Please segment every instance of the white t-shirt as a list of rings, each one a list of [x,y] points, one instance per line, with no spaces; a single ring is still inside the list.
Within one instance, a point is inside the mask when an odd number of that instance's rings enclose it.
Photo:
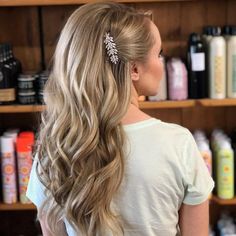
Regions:
[[[214,183],[199,152],[195,142],[191,134],[187,129],[175,124],[168,123],[152,118],[147,120],[124,126],[128,139],[127,152],[125,166],[125,174],[117,196],[113,199],[112,204],[114,208],[121,217],[125,234],[125,236],[173,236],[180,235],[178,224],[178,211],[183,203],[191,205],[199,204],[207,200],[214,186]],[[45,199],[44,188],[38,179],[35,171],[36,161],[34,161],[28,186],[27,193],[28,198],[39,208]],[[76,235],[69,223],[65,220],[66,229],[69,236]]]

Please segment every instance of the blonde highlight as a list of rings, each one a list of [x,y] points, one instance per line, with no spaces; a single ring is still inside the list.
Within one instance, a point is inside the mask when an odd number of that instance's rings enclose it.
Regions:
[[[114,235],[123,235],[122,220],[112,208],[112,200],[119,188],[123,178],[125,165],[125,153],[126,137],[121,122],[128,109],[131,93],[130,62],[134,60],[144,61],[153,43],[147,17],[143,14],[138,13],[133,9],[117,3],[94,3],[82,6],[71,15],[62,31],[55,51],[53,68],[45,89],[46,110],[42,114],[42,122],[38,138],[38,150],[37,175],[46,188],[47,199],[39,211],[39,217],[45,215],[49,230],[53,233],[58,234],[57,223],[61,220],[66,219],[77,233],[88,236],[97,235],[105,235],[108,230]],[[119,54],[119,62],[115,64],[111,63],[107,57],[104,42],[104,36],[106,32],[110,32],[114,38]]]

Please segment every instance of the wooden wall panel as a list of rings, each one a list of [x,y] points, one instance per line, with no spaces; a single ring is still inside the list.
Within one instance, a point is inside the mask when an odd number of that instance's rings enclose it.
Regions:
[[[45,61],[46,65],[49,65],[49,63],[54,53],[55,48],[60,35],[60,33],[68,18],[74,10],[78,8],[80,6],[48,6],[42,8],[42,18],[44,33],[44,43],[45,57]]]
[[[201,1],[197,2],[183,2],[181,3],[180,12],[180,23],[181,27],[180,36],[182,40],[188,40],[189,35],[193,32],[200,33],[202,32],[202,29],[205,24],[206,20],[206,12],[205,1]]]
[[[22,64],[23,70],[40,70],[40,51],[39,38],[38,15],[36,7],[15,7],[11,8],[9,7],[7,8],[0,8],[0,43],[7,42],[13,44],[13,51],[15,56],[20,60]]]
[[[236,1],[234,0],[228,0],[227,3],[226,21],[227,24],[232,25],[234,25],[232,24],[236,25],[236,14],[235,16],[236,10]]]
[[[28,130],[37,131],[38,126],[39,128],[40,118],[41,118],[40,113],[16,113],[18,114],[12,113],[2,113],[4,114],[0,114],[0,131],[2,132],[9,128],[19,128],[23,130]]]
[[[236,130],[236,107],[227,107],[226,110],[226,130],[229,134],[232,130]]]
[[[227,22],[226,21],[227,1],[217,1],[217,4],[216,1],[206,1],[206,20],[205,24],[208,25],[224,26]]]
[[[173,2],[170,4],[162,2],[162,3],[158,2],[160,3],[147,3],[137,4],[136,7],[138,9],[146,10],[151,10],[153,14],[153,20],[159,29],[162,40],[162,46],[164,54],[165,55],[170,56],[170,55],[174,56],[178,56],[181,52],[180,33],[180,3],[177,2]]]
[[[182,123],[182,113],[181,109],[147,109],[142,110],[149,115],[158,119],[163,120],[161,121],[167,122],[179,124],[181,125]]]
[[[221,128],[225,130],[227,128],[226,123],[226,118],[225,114],[226,108],[224,107],[206,107],[196,106],[198,107],[191,108],[187,108],[182,110],[182,121],[183,121],[182,125],[193,131],[197,129],[201,129],[205,131],[208,135],[211,134],[212,130],[215,128]]]

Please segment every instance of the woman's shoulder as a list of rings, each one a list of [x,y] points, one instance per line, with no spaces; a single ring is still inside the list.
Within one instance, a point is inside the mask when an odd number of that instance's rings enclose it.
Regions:
[[[136,134],[141,133],[149,132],[155,135],[155,134],[159,136],[160,138],[160,133],[162,137],[167,135],[167,136],[171,135],[172,136],[189,136],[191,133],[188,129],[178,124],[167,122],[165,122],[159,119],[152,117],[151,118],[137,122],[126,125],[123,125],[124,129],[129,132],[135,132]]]

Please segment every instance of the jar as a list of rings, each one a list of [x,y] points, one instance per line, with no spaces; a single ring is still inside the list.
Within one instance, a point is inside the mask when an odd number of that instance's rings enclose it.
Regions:
[[[35,91],[31,90],[27,91],[23,91],[25,92],[19,91],[18,94],[18,99],[20,104],[34,104],[36,101]]]
[[[29,75],[21,74],[18,78],[18,89],[23,90],[33,89],[34,91],[35,87],[35,82],[36,80],[34,75]]]

